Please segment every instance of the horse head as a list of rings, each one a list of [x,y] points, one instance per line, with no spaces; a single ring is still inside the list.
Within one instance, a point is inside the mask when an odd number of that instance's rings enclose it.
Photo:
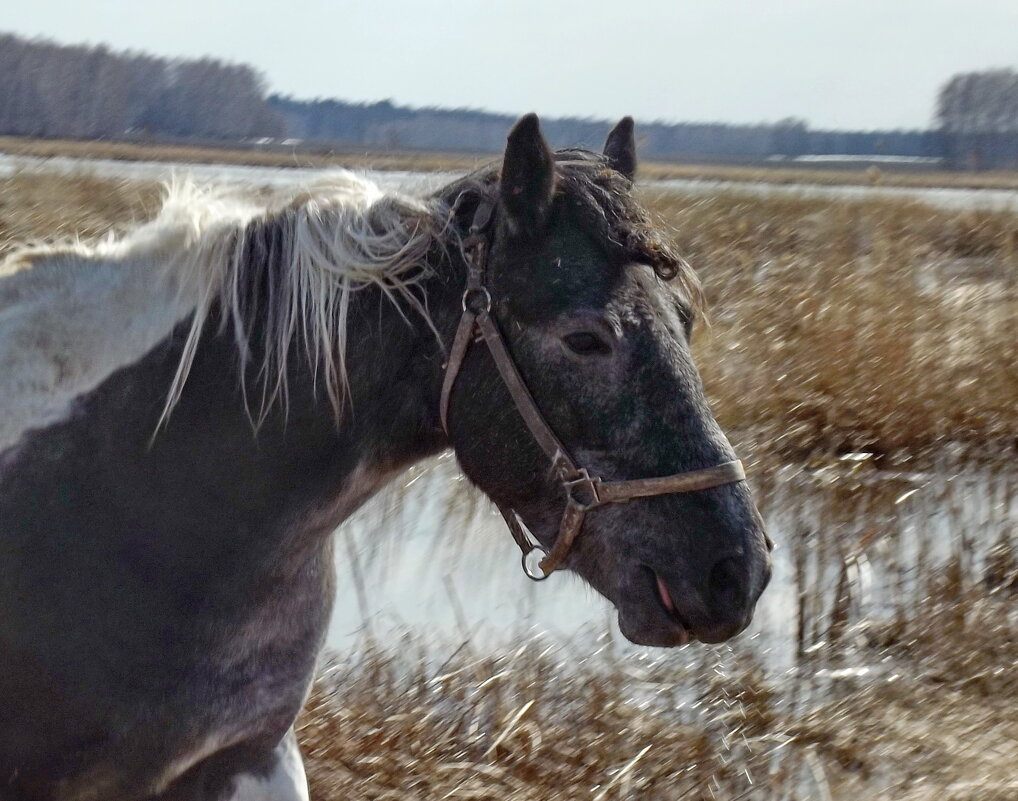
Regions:
[[[609,135],[603,154],[549,148],[533,115],[522,118],[510,133],[501,170],[476,178],[473,191],[458,187],[457,207],[462,227],[473,226],[466,243],[469,268],[461,322],[443,403],[449,437],[465,475],[501,507],[512,527],[522,521],[546,554],[545,570],[561,565],[576,572],[617,607],[621,632],[635,643],[660,646],[723,641],[744,629],[770,576],[769,542],[731,446],[712,416],[690,350],[690,336],[701,300],[693,272],[654,227],[632,192],[636,163],[633,121],[626,117]],[[580,511],[570,520],[570,503]]]

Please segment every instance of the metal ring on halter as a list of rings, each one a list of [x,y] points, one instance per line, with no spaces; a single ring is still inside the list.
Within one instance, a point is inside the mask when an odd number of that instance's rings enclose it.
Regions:
[[[492,304],[492,299],[490,293],[487,288],[483,286],[466,288],[462,296],[461,306],[464,312],[470,311],[474,314],[480,314],[490,312]],[[476,293],[483,295],[483,308],[477,309],[469,308],[469,303],[471,296]]]
[[[542,546],[532,543],[530,548],[522,554],[521,561],[522,567],[526,576],[533,581],[538,582],[546,580],[552,573],[545,573],[539,564],[548,556],[549,551]],[[538,554],[536,560],[530,557],[534,554]]]

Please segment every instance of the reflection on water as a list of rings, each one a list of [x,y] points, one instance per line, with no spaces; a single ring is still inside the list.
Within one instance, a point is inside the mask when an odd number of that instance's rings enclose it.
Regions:
[[[864,636],[869,627],[921,615],[929,603],[930,579],[950,569],[962,587],[991,580],[1002,548],[1012,554],[1018,513],[1018,481],[1013,471],[945,461],[926,471],[876,470],[867,454],[854,454],[818,469],[781,468],[753,481],[769,534],[777,541],[773,578],[760,603],[753,626],[729,647],[763,662],[773,675],[809,668],[833,680],[873,666],[816,662],[810,655],[837,652],[829,646]],[[340,652],[353,648],[365,632],[390,643],[408,632],[444,647],[467,640],[492,648],[507,647],[534,633],[590,651],[605,634],[618,640],[613,608],[574,576],[563,572],[538,585],[526,578],[519,567],[519,552],[496,512],[465,487],[450,456],[413,472],[341,528],[337,558],[339,593],[327,644]],[[634,654],[657,653],[623,643],[619,647]],[[359,580],[365,589],[360,603],[355,589]]]
[[[284,188],[310,184],[338,168],[273,167],[201,163],[128,161],[108,159],[82,159],[59,156],[45,158],[0,154],[0,178],[20,172],[41,172],[72,175],[81,173],[101,178],[142,181],[166,181],[172,178],[188,177],[200,182]],[[458,177],[459,173],[402,171],[355,171],[367,175],[384,189],[417,193],[429,193]]]

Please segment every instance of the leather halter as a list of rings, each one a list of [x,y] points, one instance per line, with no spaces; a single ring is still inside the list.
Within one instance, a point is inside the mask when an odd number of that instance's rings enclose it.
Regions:
[[[667,476],[623,481],[604,481],[576,464],[546,421],[518,370],[491,312],[492,298],[484,283],[489,244],[487,233],[491,226],[494,202],[484,198],[476,211],[469,233],[462,246],[467,258],[468,276],[462,299],[462,314],[446,365],[440,401],[440,416],[443,429],[448,433],[448,411],[451,392],[471,343],[480,340],[486,345],[522,419],[536,442],[550,459],[553,473],[562,485],[566,502],[554,547],[549,551],[529,537],[513,508],[496,503],[522,553],[523,570],[535,582],[545,579],[562,564],[581,529],[587,511],[609,503],[623,503],[635,498],[696,491],[744,480],[746,476],[741,461],[736,460],[705,469]],[[535,551],[543,555],[535,569],[531,556]]]

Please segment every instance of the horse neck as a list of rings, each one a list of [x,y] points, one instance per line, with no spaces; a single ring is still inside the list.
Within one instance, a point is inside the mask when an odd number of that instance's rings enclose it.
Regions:
[[[278,300],[293,283],[283,237],[273,218],[264,218],[239,232],[237,288],[240,296],[221,296],[207,314],[181,323],[170,338],[107,388],[115,401],[97,404],[99,409],[120,408],[118,420],[104,422],[131,436],[112,443],[108,463],[119,464],[144,451],[147,474],[137,476],[136,497],[174,496],[176,505],[231,519],[238,530],[282,531],[297,520],[304,529],[328,532],[395,473],[448,445],[437,415],[446,343],[450,342],[458,319],[465,264],[436,244],[424,259],[416,291],[420,308],[371,284],[350,293],[345,319],[345,391],[338,412],[332,405],[320,360],[310,353],[301,328],[291,335],[283,362],[282,393],[274,394],[279,376],[269,356],[279,327]],[[201,326],[180,394],[160,426],[159,411],[192,343],[189,330]]]
[[[398,470],[447,447],[448,443],[439,419],[438,406],[447,348],[458,322],[463,270],[442,255],[434,254],[418,290],[422,301],[420,309],[370,286],[353,294],[348,317],[345,359],[347,393],[342,399],[338,415],[329,406],[320,385],[312,389],[319,416],[328,417],[338,428],[338,434],[349,446],[364,453],[382,468]],[[301,384],[306,398],[309,391],[307,371],[298,367],[288,378],[294,384]]]
[[[345,391],[338,411],[329,401],[320,370],[313,365],[299,336],[291,343],[285,378],[286,391],[262,410],[263,399],[272,394],[257,343],[264,340],[268,303],[253,297],[245,323],[252,348],[244,366],[240,366],[236,343],[221,328],[222,319],[216,314],[208,320],[185,389],[165,428],[156,438],[156,447],[167,437],[186,436],[181,430],[207,431],[210,439],[202,446],[239,451],[238,458],[255,469],[247,480],[256,487],[260,482],[300,484],[298,504],[328,507],[333,497],[337,506],[327,515],[332,526],[394,474],[448,445],[437,414],[445,354],[443,343],[450,342],[457,323],[465,266],[461,259],[437,252],[431,254],[418,290],[430,317],[372,285],[352,293],[346,322]],[[252,285],[265,296],[279,289],[271,283],[287,279],[267,264]]]

